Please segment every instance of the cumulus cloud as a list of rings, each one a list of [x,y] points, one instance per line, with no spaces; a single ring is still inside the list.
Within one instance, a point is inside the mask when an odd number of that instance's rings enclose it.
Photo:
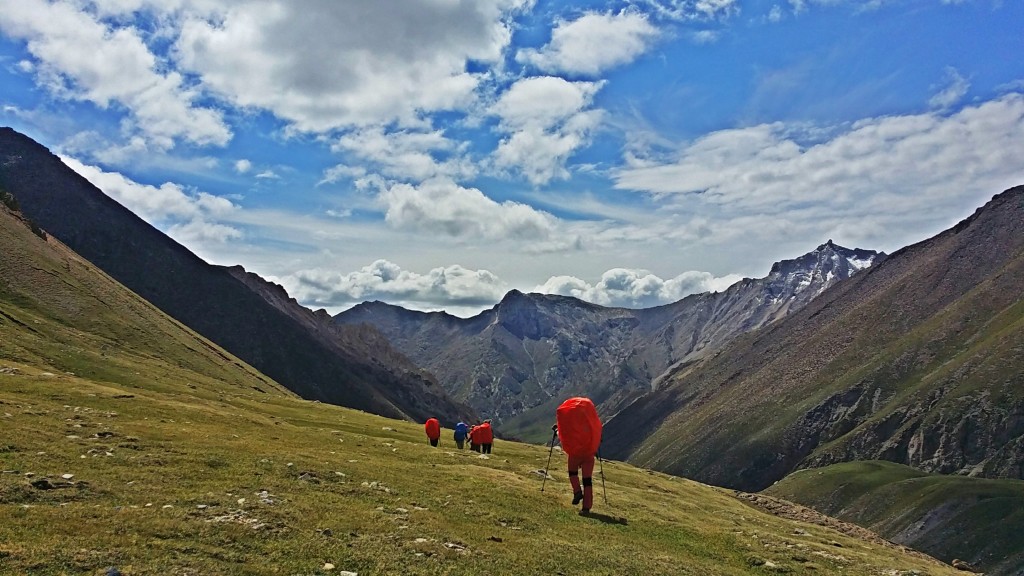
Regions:
[[[468,178],[475,175],[476,167],[464,154],[466,145],[450,140],[439,130],[407,130],[389,131],[379,125],[350,132],[335,140],[332,146],[333,151],[350,155],[377,168],[382,175],[402,180],[422,181],[439,176],[448,176],[454,178]],[[339,166],[329,174],[335,179],[351,172],[344,166]]]
[[[250,161],[246,159],[241,159],[236,161],[234,166],[237,173],[242,174],[248,173],[252,169],[252,165]]]
[[[477,189],[464,187],[447,178],[441,177],[428,180],[418,185],[403,183],[393,183],[379,194],[386,207],[385,220],[394,227],[405,229],[451,236],[497,240],[506,239],[531,240],[544,240],[554,231],[556,222],[554,217],[524,204],[510,201],[499,203],[489,198]]]
[[[88,101],[102,108],[119,105],[128,111],[127,130],[143,135],[153,146],[170,150],[178,139],[201,145],[225,145],[232,135],[219,110],[196,104],[201,94],[177,72],[169,71],[149,49],[134,26],[114,27],[99,20],[98,16],[74,3],[24,0],[6,4],[0,14],[0,31],[9,37],[26,42],[28,50],[36,60],[33,70],[38,83],[59,98]]]
[[[471,270],[458,265],[434,268],[425,274],[405,270],[395,263],[385,260],[378,260],[354,272],[344,273],[319,269],[302,270],[274,280],[283,285],[292,296],[310,306],[335,309],[346,308],[364,301],[381,300],[417,309],[433,310],[466,307],[475,310],[498,302],[507,290],[505,283],[488,270]]]
[[[873,221],[888,213],[904,214],[907,228],[976,202],[979,197],[1015,184],[1024,177],[1015,151],[1024,148],[1024,95],[1015,93],[948,115],[934,113],[865,119],[847,126],[799,131],[780,123],[714,132],[682,147],[673,160],[630,159],[630,165],[614,174],[616,188],[648,192],[662,198],[685,195],[689,204],[711,211],[729,210],[736,215],[755,213],[769,215],[787,213],[796,218],[810,206],[825,211]]]
[[[522,79],[513,84],[491,108],[490,112],[500,118],[499,129],[511,134],[501,141],[493,156],[496,167],[519,170],[533,185],[544,184],[555,178],[565,178],[569,175],[565,165],[569,157],[576,151],[589,143],[591,135],[599,126],[603,117],[602,111],[589,108],[595,94],[603,87],[603,82],[572,82],[557,77],[546,76]]]
[[[689,271],[667,280],[661,278],[645,270],[617,268],[605,272],[598,283],[593,285],[573,276],[555,276],[533,290],[536,292],[569,296],[604,306],[632,308],[644,308],[662,305],[677,301],[689,295],[697,293],[721,291],[743,278],[736,275],[718,277],[706,272]]]
[[[650,23],[645,15],[638,12],[623,11],[617,14],[588,13],[572,21],[558,21],[552,32],[551,41],[541,48],[520,50],[516,56],[517,62],[530,64],[545,72],[595,76],[610,68],[629,63],[647,50],[649,46],[659,35],[658,29]]]
[[[222,242],[243,237],[240,230],[213,221],[232,215],[238,208],[230,200],[203,192],[188,193],[178,184],[167,182],[158,187],[136,182],[119,173],[104,171],[98,167],[84,164],[73,158],[61,157],[62,161],[106,194],[154,226],[167,227],[168,233],[186,245],[196,242]]]
[[[969,81],[959,74],[955,68],[949,67],[946,70],[946,87],[932,97],[929,101],[929,106],[935,109],[942,110],[948,110],[961,101],[968,91],[970,87]]]
[[[203,84],[237,106],[268,110],[302,131],[323,132],[338,128],[384,124],[420,125],[423,113],[462,108],[472,101],[481,76],[467,71],[467,62],[497,63],[511,41],[510,15],[530,4],[529,0],[483,0],[475,2],[409,2],[401,0],[380,0],[373,2],[338,2],[334,0],[312,0],[299,4],[285,0],[233,1],[211,15],[186,16],[174,47],[181,66],[201,77]]]

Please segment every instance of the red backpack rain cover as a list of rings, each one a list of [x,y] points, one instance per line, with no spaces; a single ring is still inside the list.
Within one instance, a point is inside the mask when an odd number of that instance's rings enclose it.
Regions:
[[[428,438],[432,439],[436,439],[440,437],[440,425],[439,421],[435,418],[431,418],[426,421],[425,426],[425,430]]]
[[[596,454],[601,441],[602,426],[593,403],[589,398],[575,397],[565,401],[557,408],[556,413],[557,432],[564,452],[569,455],[576,456],[588,456]]]

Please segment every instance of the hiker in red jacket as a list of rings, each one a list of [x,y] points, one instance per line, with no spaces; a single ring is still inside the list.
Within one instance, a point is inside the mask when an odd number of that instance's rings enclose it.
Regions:
[[[593,403],[589,398],[575,397],[565,401],[556,409],[556,424],[552,429],[557,432],[563,450],[568,458],[568,475],[574,495],[572,504],[577,505],[582,501],[582,513],[588,513],[593,505],[593,491],[592,480],[596,454],[601,442],[602,426]],[[582,470],[582,486],[578,476]]]
[[[440,435],[440,424],[438,419],[432,417],[427,420],[425,424],[425,430],[431,446],[437,447]]]
[[[477,442],[475,434],[479,426],[479,424],[471,427],[469,432],[468,437],[470,441],[470,450],[480,452],[481,448]]]
[[[476,428],[475,442],[479,445],[483,454],[490,454],[491,452],[493,441],[493,431],[491,426],[491,422],[488,418]]]

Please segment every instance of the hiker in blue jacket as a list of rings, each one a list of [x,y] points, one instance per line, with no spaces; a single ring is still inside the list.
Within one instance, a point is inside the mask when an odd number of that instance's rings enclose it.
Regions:
[[[468,427],[466,423],[460,421],[455,427],[454,432],[454,440],[457,446],[460,450],[464,448],[464,442],[468,434]]]

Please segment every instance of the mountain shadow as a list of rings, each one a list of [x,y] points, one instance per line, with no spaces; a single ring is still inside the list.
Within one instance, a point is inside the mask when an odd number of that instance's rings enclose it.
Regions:
[[[0,185],[15,197],[26,216],[81,255],[158,308],[226,349],[302,397],[360,409],[382,415],[422,420],[432,415],[450,420],[471,417],[471,411],[449,399],[443,390],[417,370],[386,362],[397,355],[382,338],[370,337],[376,352],[368,356],[366,344],[354,349],[342,339],[325,337],[274,305],[222,267],[210,265],[129,211],[61,162],[43,146],[9,128],[0,128]]]

